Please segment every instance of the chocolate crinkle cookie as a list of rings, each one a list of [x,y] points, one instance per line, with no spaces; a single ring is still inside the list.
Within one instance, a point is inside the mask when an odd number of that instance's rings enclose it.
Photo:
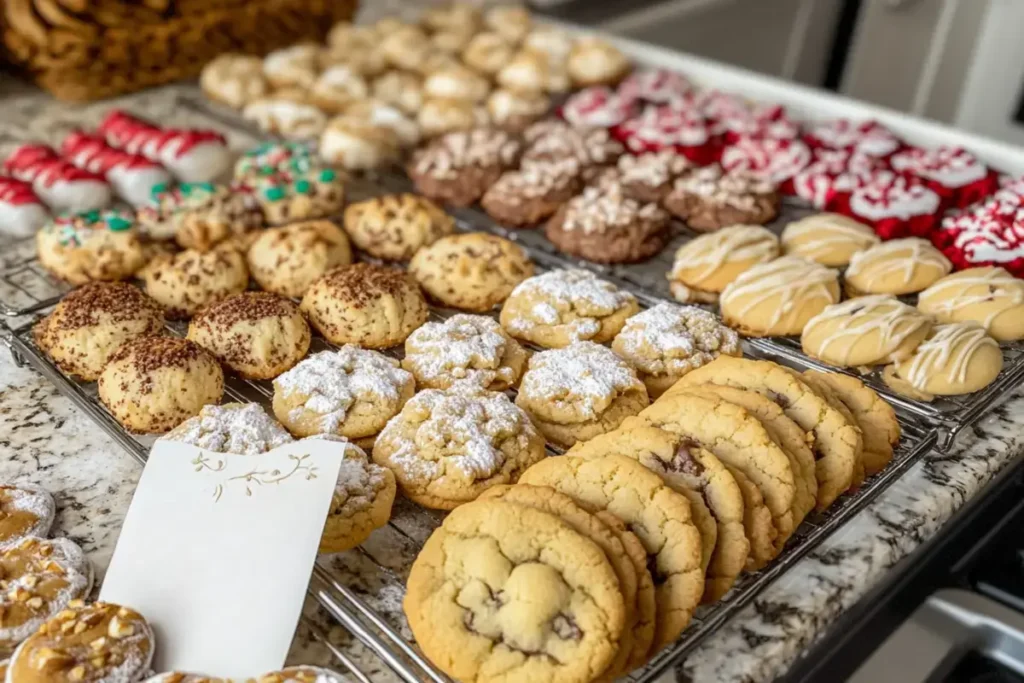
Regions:
[[[414,157],[408,171],[418,191],[429,198],[459,206],[468,206],[479,200],[490,186],[494,184],[503,173],[517,164],[521,151],[521,144],[517,139],[503,131],[491,129],[477,129],[446,134],[434,141]]]
[[[495,184],[490,187],[481,201],[483,208],[492,218],[508,226],[519,227],[533,226],[548,218],[578,193],[582,186],[581,165],[575,158],[565,158],[560,160],[527,162],[520,169],[504,173]]]
[[[626,196],[621,186],[607,183],[600,187],[590,187],[559,210],[546,225],[545,235],[562,252],[600,263],[623,263],[640,261],[651,257],[663,247],[668,237],[669,215],[655,204],[639,202]]]
[[[665,208],[684,221],[695,231],[709,232],[735,224],[760,225],[768,223],[778,216],[780,201],[780,196],[776,188],[771,182],[743,172],[726,173],[720,166],[709,166],[692,171],[676,180],[671,191],[664,201]]]

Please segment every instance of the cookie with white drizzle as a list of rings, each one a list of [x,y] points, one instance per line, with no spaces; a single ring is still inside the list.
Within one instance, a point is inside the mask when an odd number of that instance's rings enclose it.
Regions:
[[[582,182],[581,175],[582,169],[579,160],[572,158],[549,161],[536,161],[525,163],[517,170],[505,172],[487,191],[481,200],[481,205],[492,218],[508,226],[517,227],[532,226],[549,217],[577,194]]]
[[[491,317],[462,314],[457,314],[441,322],[428,322],[413,332],[405,342],[405,354],[401,366],[414,375],[418,388],[446,389],[458,382],[468,382],[495,391],[503,391],[518,384],[528,360],[528,352],[516,341]]]
[[[214,453],[249,454],[261,454],[293,441],[291,435],[259,405],[254,403],[228,403],[223,405],[209,405],[204,407],[198,416],[189,419],[165,435],[160,439],[188,444]]]
[[[998,344],[982,327],[972,322],[937,325],[927,340],[920,344],[910,357],[885,368],[883,378],[888,385],[899,393],[922,400],[931,400],[936,396],[948,396],[968,394],[983,389],[994,381],[1003,367],[1003,356]]]
[[[13,542],[28,536],[46,536],[50,530],[55,516],[55,503],[51,494],[40,487],[30,484],[0,484],[0,545]]]
[[[726,326],[712,313],[696,307],[661,303],[630,318],[612,342],[612,349],[636,368],[652,399],[657,398],[688,372],[709,362],[721,354],[743,356],[738,334]]]
[[[829,306],[806,323],[801,338],[803,352],[836,367],[858,367],[884,364],[904,359],[927,337],[932,328],[932,321],[927,315],[889,295],[875,295],[857,298]]]
[[[681,245],[675,255],[672,269],[667,276],[673,296],[680,302],[714,303],[728,284],[753,266],[773,260],[779,255],[779,240],[772,232],[762,226],[734,225],[696,238]]]
[[[36,631],[45,622],[66,608],[71,601],[85,596],[92,587],[92,568],[83,552],[75,543],[65,538],[47,540],[35,537],[27,537],[4,545],[0,551],[0,653],[9,653],[22,641]]]
[[[768,181],[745,173],[726,173],[717,165],[700,168],[677,179],[664,201],[665,208],[674,215],[686,222],[691,229],[701,232],[710,232],[730,225],[743,224],[765,224],[771,221],[779,214],[780,197],[776,187]]]
[[[584,340],[563,348],[545,351],[532,356],[516,397],[516,405],[528,413],[536,426],[550,442],[566,448],[617,428],[627,417],[637,414],[649,404],[646,388],[631,365],[608,348]]]
[[[1024,281],[1014,277],[1001,267],[980,267],[966,269],[941,278],[919,294],[917,308],[943,323],[974,321],[983,326],[993,338],[1000,342],[1024,339]]]
[[[884,242],[853,256],[844,275],[846,293],[851,296],[860,296],[866,294],[891,294],[896,296],[920,292],[951,272],[953,264],[928,241],[920,238],[905,238]]]
[[[282,423],[294,436],[309,436],[323,433],[340,435],[357,442],[375,436],[413,395],[415,388],[414,376],[399,367],[398,361],[375,351],[365,350],[347,343],[336,351],[324,351],[310,356],[274,380],[273,412]]]
[[[870,227],[844,215],[831,213],[823,213],[814,215],[789,223],[784,229],[781,236],[782,247],[785,254],[799,256],[832,267],[847,266],[853,256],[880,243],[880,239]]]
[[[723,290],[720,299],[721,311],[726,324],[737,329],[744,335],[761,337],[799,335],[809,320],[840,299],[838,272],[813,262],[795,256],[784,256],[774,261],[754,266],[740,275]]]

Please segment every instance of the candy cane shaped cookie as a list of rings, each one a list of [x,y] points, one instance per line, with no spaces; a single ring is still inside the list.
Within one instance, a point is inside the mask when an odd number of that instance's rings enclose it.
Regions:
[[[31,236],[49,220],[49,214],[46,208],[33,190],[29,183],[5,176],[0,176],[0,233],[18,237]]]
[[[97,131],[110,146],[138,155],[161,164],[181,182],[207,182],[215,180],[228,170],[232,160],[224,136],[212,130],[163,128],[119,110],[114,110],[102,121]]]
[[[102,177],[76,167],[63,159],[49,145],[29,144],[17,148],[4,163],[4,169],[10,176],[31,184],[32,189],[54,213],[78,213],[100,209],[109,205],[111,201],[111,188]]]
[[[154,187],[169,185],[172,181],[171,176],[161,165],[144,157],[110,147],[101,137],[77,131],[67,136],[61,146],[62,156],[77,167],[104,176],[120,196],[136,208],[151,204]]]

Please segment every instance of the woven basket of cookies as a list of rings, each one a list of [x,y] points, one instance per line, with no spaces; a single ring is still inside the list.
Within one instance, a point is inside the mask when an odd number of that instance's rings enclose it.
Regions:
[[[335,22],[353,17],[359,0],[214,0],[200,3],[196,0],[14,0],[0,4],[0,40],[8,60],[60,99],[80,101],[99,99],[198,75],[203,65],[215,56],[228,51],[261,54],[303,40],[320,40]]]

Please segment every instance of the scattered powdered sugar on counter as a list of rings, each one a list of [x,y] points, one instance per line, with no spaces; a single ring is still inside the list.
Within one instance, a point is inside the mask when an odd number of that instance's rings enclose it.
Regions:
[[[520,386],[520,394],[530,402],[550,401],[560,410],[572,408],[578,409],[585,417],[593,417],[605,410],[612,401],[624,391],[642,386],[633,369],[628,363],[608,348],[588,341],[581,341],[564,348],[545,351],[534,356]]]
[[[189,419],[160,439],[184,443],[215,452],[250,455],[261,454],[293,441],[289,433],[257,404],[205,405],[199,415]]]

